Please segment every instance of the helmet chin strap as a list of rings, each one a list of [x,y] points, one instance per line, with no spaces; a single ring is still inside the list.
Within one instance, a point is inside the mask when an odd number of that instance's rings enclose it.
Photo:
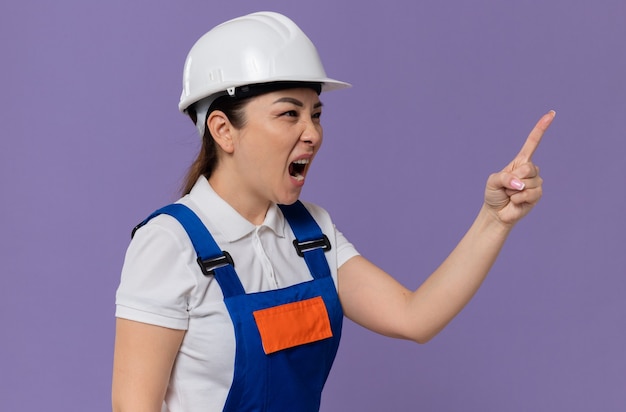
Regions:
[[[196,112],[196,127],[198,131],[201,139],[203,138],[207,119],[208,111],[211,105],[215,99],[220,96],[213,95],[203,99],[199,101],[194,104],[194,108]]]

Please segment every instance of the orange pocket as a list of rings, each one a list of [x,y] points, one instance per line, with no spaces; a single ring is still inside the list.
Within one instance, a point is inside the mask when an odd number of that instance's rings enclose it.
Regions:
[[[253,312],[263,345],[264,352],[268,354],[296,346],[321,340],[333,336],[326,307],[322,298],[318,296],[310,299],[281,305]]]

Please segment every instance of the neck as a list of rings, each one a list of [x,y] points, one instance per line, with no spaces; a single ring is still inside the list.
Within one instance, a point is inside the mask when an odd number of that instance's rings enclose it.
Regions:
[[[218,167],[212,174],[209,179],[209,183],[215,192],[240,214],[240,215],[253,224],[258,226],[263,223],[271,202],[266,199],[261,198],[245,188],[242,184],[235,179],[228,178]]]

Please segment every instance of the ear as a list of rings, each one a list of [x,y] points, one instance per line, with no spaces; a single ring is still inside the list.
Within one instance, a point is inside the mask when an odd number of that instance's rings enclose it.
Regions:
[[[234,151],[233,136],[235,129],[226,115],[221,110],[215,110],[210,113],[207,119],[207,126],[213,138],[223,151],[230,154]]]

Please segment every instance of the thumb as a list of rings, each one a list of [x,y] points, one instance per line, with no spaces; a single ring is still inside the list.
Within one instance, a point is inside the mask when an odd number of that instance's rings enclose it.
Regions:
[[[498,173],[491,175],[488,181],[488,185],[491,189],[496,190],[504,189],[507,190],[520,191],[524,189],[525,185],[523,181],[513,174],[503,171]]]

